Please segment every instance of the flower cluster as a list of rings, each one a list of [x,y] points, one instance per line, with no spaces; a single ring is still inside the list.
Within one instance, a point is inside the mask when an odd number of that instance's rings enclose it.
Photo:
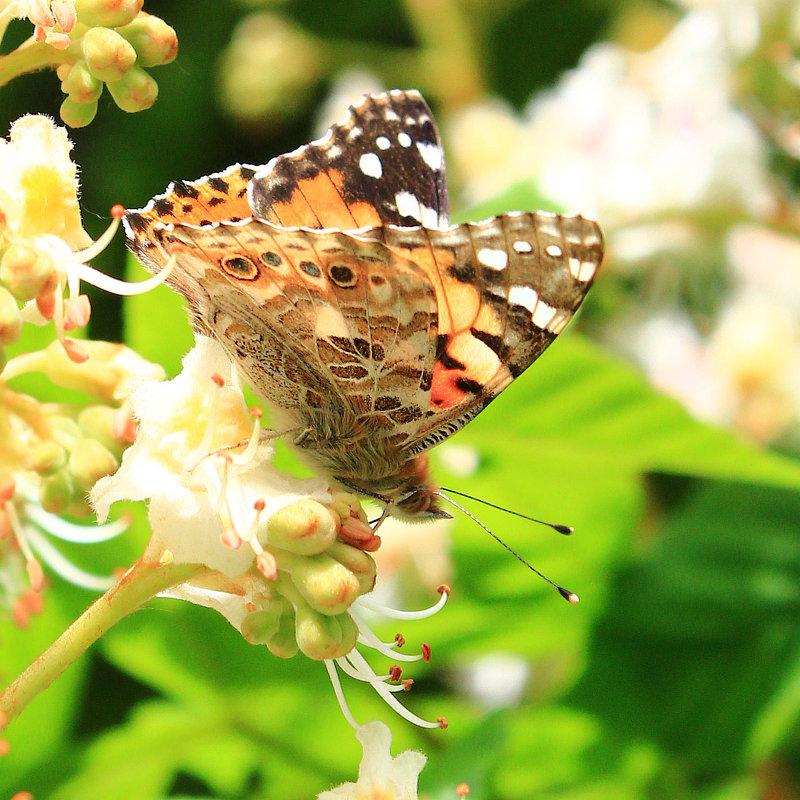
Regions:
[[[86,126],[94,117],[104,85],[119,108],[128,113],[150,108],[157,96],[158,86],[146,70],[173,61],[177,52],[177,38],[173,29],[159,18],[142,12],[143,0],[13,0],[0,13],[0,35],[13,17],[28,17],[35,26],[34,35],[15,51],[0,58],[0,83],[23,72],[55,65],[65,96],[60,112],[62,120],[72,127]]]
[[[261,432],[258,410],[248,409],[233,365],[217,341],[199,336],[179,375],[171,381],[141,384],[130,400],[140,427],[135,443],[125,451],[119,471],[96,482],[90,496],[100,521],[106,521],[111,504],[119,500],[146,500],[153,536],[149,550],[161,561],[204,566],[202,574],[167,590],[165,594],[216,609],[253,644],[265,644],[273,654],[287,658],[300,651],[309,658],[325,661],[346,718],[356,725],[344,701],[335,668],[371,685],[398,713],[422,726],[436,727],[443,721],[428,723],[410,713],[392,697],[411,685],[401,680],[399,666],[378,677],[356,649],[357,642],[377,650],[396,661],[413,661],[430,657],[428,648],[416,656],[396,652],[403,638],[384,644],[372,633],[358,608],[377,608],[367,597],[376,582],[375,564],[369,553],[380,545],[354,495],[331,492],[322,479],[298,479],[277,470],[271,463],[273,447]],[[437,612],[444,604],[448,592],[442,587],[440,602],[421,613],[396,612],[378,607],[385,615],[413,619]]]

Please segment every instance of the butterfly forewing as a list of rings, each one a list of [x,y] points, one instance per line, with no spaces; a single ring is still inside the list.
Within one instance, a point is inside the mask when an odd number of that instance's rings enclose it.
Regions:
[[[442,226],[447,225],[448,203],[442,145],[429,108],[417,91],[396,91],[366,97],[351,108],[345,120],[331,127],[323,138],[273,160],[255,176],[249,187],[250,204],[256,216],[282,226],[351,229],[382,224]]]
[[[431,413],[420,427],[409,451],[416,453],[449,436],[469,421],[540,355],[573,317],[590,287],[603,253],[602,233],[596,223],[582,217],[547,214],[511,213],[482,222],[465,224],[442,230],[383,228],[381,234],[385,243],[423,267],[436,291],[439,320],[437,352],[431,391]]]

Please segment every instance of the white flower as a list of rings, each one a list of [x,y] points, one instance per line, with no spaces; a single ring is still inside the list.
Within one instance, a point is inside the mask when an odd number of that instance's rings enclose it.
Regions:
[[[417,787],[419,774],[425,765],[427,759],[421,752],[405,751],[392,759],[390,750],[391,733],[388,727],[379,721],[372,721],[357,728],[356,736],[362,745],[363,753],[357,782],[348,782],[328,791],[324,791],[318,796],[318,800],[418,800]]]
[[[98,481],[90,496],[100,521],[106,520],[111,504],[121,499],[149,500],[148,516],[153,532],[172,554],[177,563],[201,563],[234,579],[251,568],[259,548],[234,546],[222,542],[231,531],[247,542],[256,516],[255,504],[259,499],[265,502],[264,518],[301,497],[330,500],[323,480],[299,480],[277,471],[269,462],[273,446],[258,442],[255,454],[242,463],[220,457],[205,457],[210,451],[248,441],[253,431],[253,420],[245,404],[237,376],[221,346],[213,340],[199,335],[194,349],[185,357],[182,371],[173,381],[145,383],[131,397],[133,412],[140,422],[136,443],[125,452],[119,472]],[[213,375],[225,376],[224,385],[214,388]]]
[[[763,215],[772,205],[766,175],[766,149],[754,124],[733,106],[733,61],[719,15],[709,8],[688,13],[656,48],[646,53],[634,53],[615,44],[601,43],[587,50],[577,68],[565,74],[555,89],[535,96],[522,117],[515,121],[506,107],[484,105],[453,118],[449,140],[474,142],[474,150],[452,150],[455,167],[464,175],[468,203],[483,200],[490,193],[525,178],[532,178],[541,192],[562,209],[598,216],[609,227],[629,223],[663,210],[691,208],[719,202],[736,203],[749,212]],[[500,133],[488,138],[477,133],[490,128]]]

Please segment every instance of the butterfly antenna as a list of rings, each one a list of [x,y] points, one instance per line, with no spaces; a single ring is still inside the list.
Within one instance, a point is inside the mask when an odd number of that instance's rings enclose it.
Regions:
[[[435,494],[444,499],[471,519],[487,532],[490,536],[507,550],[518,560],[534,573],[556,589],[561,596],[573,605],[579,603],[579,596],[560,585],[555,582],[534,567],[479,519],[465,508],[448,496],[441,489]]]
[[[562,535],[571,535],[575,530],[572,526],[544,521],[504,507],[494,504],[490,502],[459,491],[443,487],[442,491],[464,497],[487,506],[527,520],[532,522],[546,526],[551,528]]]

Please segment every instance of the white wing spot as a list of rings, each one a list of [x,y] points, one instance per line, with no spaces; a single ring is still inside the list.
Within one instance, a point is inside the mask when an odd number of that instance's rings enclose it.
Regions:
[[[412,142],[410,135],[404,131],[403,131],[398,134],[398,140],[399,144],[403,147],[409,147]]]
[[[438,212],[434,209],[421,204],[420,204],[422,211],[422,223],[424,227],[431,228],[439,228],[439,217]]]
[[[443,155],[442,150],[438,145],[421,142],[417,142],[416,145],[424,161],[432,170],[437,171],[441,169],[443,164]]]
[[[417,197],[408,191],[398,192],[395,196],[395,202],[398,212],[402,216],[408,216],[422,223],[422,207]]]
[[[538,293],[529,286],[513,285],[508,294],[508,302],[512,305],[520,305],[525,307],[532,315],[535,311],[539,300]]]
[[[545,329],[549,329],[550,325],[553,321],[557,310],[540,300],[532,314],[532,320],[535,325]]]
[[[376,140],[377,147],[382,150],[386,150],[390,148],[391,144],[390,140],[384,136],[378,136]]]
[[[386,108],[384,112],[384,118],[388,121],[399,121],[400,119],[399,115],[391,108]]]
[[[569,259],[570,272],[577,281],[586,282],[593,278],[596,270],[596,265],[591,262],[582,262],[578,259],[573,257]]]
[[[362,133],[362,129],[358,126],[354,126],[348,133],[348,139],[355,139],[359,137]]]
[[[508,254],[503,250],[488,248],[483,248],[477,252],[477,257],[481,264],[491,269],[498,271],[504,270],[508,263]]]
[[[562,256],[563,252],[561,247],[555,244],[551,244],[546,246],[545,251],[548,255],[554,258],[558,258]]]
[[[513,248],[516,253],[521,254],[526,254],[532,252],[532,246],[529,241],[520,240],[513,243]]]
[[[378,178],[383,177],[382,164],[380,158],[374,153],[369,152],[361,155],[359,162],[360,171],[369,177]]]

